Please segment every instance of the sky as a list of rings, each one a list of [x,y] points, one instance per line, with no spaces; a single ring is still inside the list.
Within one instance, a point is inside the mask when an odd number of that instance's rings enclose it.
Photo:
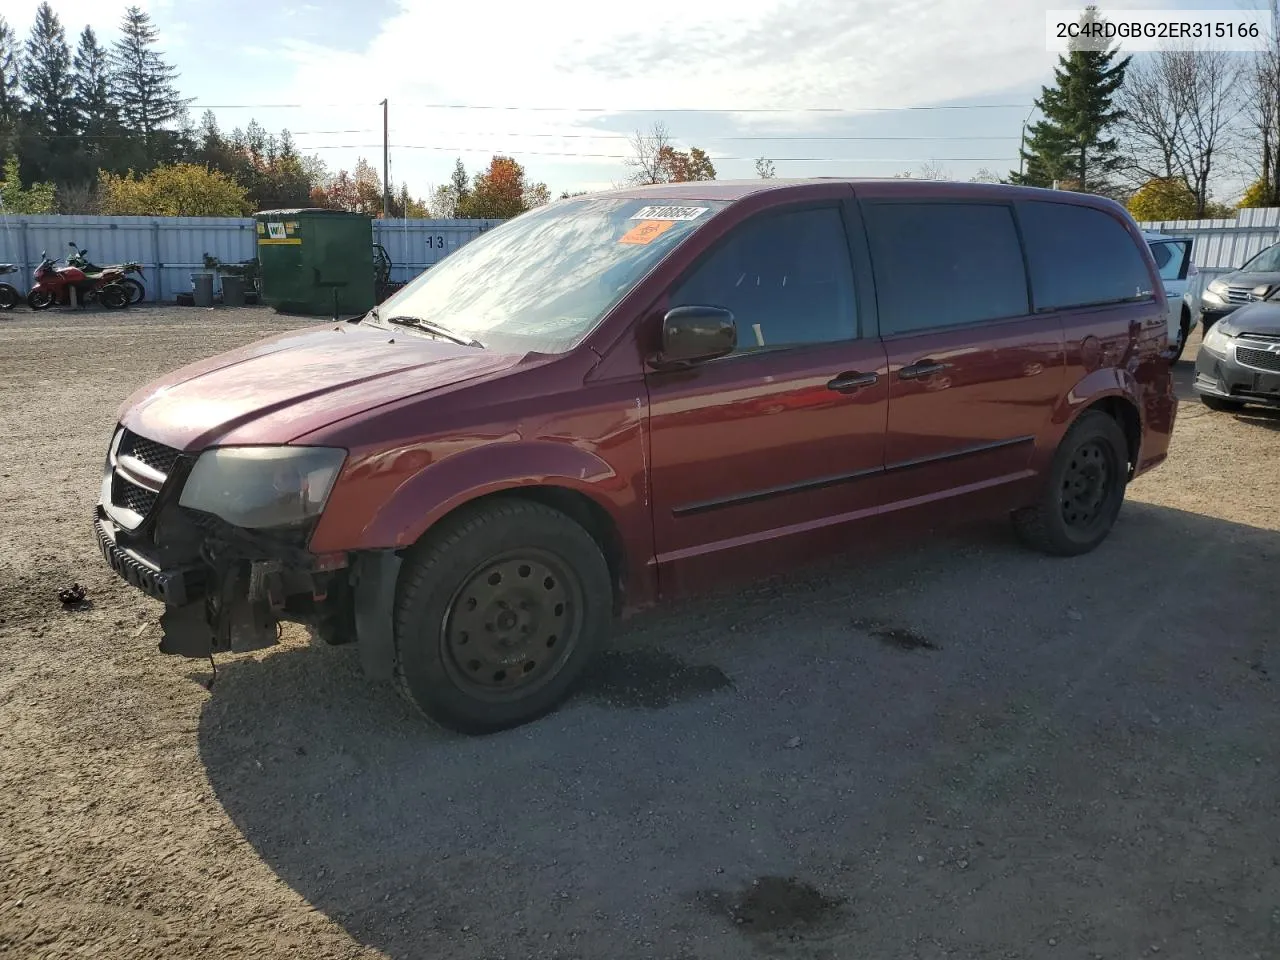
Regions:
[[[628,136],[661,120],[678,147],[698,146],[709,152],[721,179],[754,176],[754,158],[769,157],[779,176],[886,176],[934,165],[963,180],[985,167],[1002,175],[1018,166],[1019,135],[1042,85],[1051,81],[1056,55],[1045,50],[1045,10],[1074,6],[1057,0],[704,0],[688,8],[671,3],[642,9],[592,0],[543,0],[537,5],[442,3],[402,0],[225,0],[215,5],[185,0],[136,0],[153,16],[163,53],[180,70],[179,91],[190,98],[193,121],[210,107],[226,132],[253,119],[272,131],[289,128],[302,152],[318,154],[335,172],[363,157],[382,170],[382,98],[388,99],[392,178],[423,198],[448,178],[457,157],[474,173],[496,153],[512,155],[553,192],[606,188],[627,178]],[[72,43],[87,22],[109,44],[127,3],[114,0],[50,0]],[[1261,5],[1244,0],[1124,1],[1123,8],[1241,9]],[[35,14],[36,0],[6,0],[5,15],[23,39]]]

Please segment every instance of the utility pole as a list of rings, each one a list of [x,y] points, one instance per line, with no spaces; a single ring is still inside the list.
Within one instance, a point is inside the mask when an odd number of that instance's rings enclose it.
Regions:
[[[389,179],[389,138],[388,115],[388,100],[384,98],[381,104],[383,112],[383,218],[389,218],[390,212],[391,186]]]
[[[1034,105],[1022,124],[1019,155],[1019,178],[1021,179],[1024,174],[1024,166],[1025,158],[1024,154],[1025,148],[1027,127],[1033,114],[1037,109]]]

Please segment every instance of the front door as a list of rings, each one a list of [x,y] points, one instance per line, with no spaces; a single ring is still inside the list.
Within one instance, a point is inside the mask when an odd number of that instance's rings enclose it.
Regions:
[[[1000,203],[873,199],[863,203],[876,286],[880,331],[887,353],[889,392],[885,482],[889,508],[941,503],[955,497],[1029,479],[1035,442],[1043,434],[1063,387],[1064,363],[1061,322],[1054,315],[1032,315],[1025,267],[1012,205]]]
[[[648,372],[653,524],[662,591],[669,595],[805,557],[842,543],[848,523],[878,508],[878,476],[884,464],[884,433],[888,390],[884,352],[877,338],[859,336],[858,290],[846,232],[846,218],[857,214],[834,187],[831,202],[757,214],[732,228],[674,287],[664,307],[697,304],[724,307],[734,312],[739,342],[735,353],[681,372]]]

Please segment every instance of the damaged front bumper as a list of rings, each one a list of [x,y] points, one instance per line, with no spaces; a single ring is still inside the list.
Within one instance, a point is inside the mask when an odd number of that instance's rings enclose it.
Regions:
[[[277,643],[280,621],[301,622],[331,645],[356,640],[348,554],[315,555],[304,548],[310,528],[268,533],[238,529],[213,516],[167,504],[156,521],[132,532],[117,524],[100,503],[95,520],[95,533],[104,559],[123,580],[164,604],[162,652],[200,658],[216,652],[257,650]]]

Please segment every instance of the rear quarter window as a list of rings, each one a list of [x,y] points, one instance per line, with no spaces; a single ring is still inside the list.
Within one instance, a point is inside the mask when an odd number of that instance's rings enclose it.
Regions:
[[[1139,245],[1116,218],[1101,210],[1079,205],[1041,201],[1020,202],[1017,207],[1030,272],[1033,302],[1037,311],[1148,300],[1154,294],[1151,276]]]

